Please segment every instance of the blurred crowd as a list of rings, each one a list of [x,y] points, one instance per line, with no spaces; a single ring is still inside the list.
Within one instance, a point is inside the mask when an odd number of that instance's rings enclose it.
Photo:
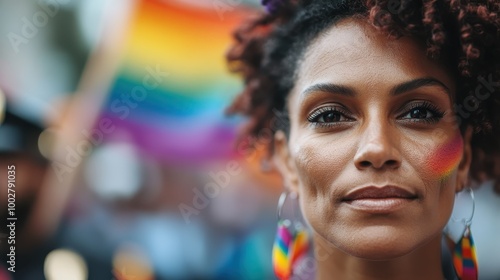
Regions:
[[[260,149],[235,152],[233,144],[241,119],[226,119],[222,112],[240,88],[240,81],[226,72],[224,53],[231,39],[231,31],[244,17],[256,9],[256,3],[239,1],[216,1],[206,4],[195,1],[97,1],[47,0],[43,1],[0,1],[0,30],[4,36],[0,44],[0,76],[2,123],[0,127],[1,221],[7,221],[7,166],[15,166],[15,272],[9,271],[9,229],[4,226],[0,229],[0,279],[272,279],[270,248],[273,242],[276,202],[280,186],[277,174],[257,175],[264,161]]]

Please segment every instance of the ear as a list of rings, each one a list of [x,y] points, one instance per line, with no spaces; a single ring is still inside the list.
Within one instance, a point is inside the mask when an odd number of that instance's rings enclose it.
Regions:
[[[459,165],[457,175],[457,179],[456,192],[460,192],[467,186],[469,177],[469,172],[472,159],[472,154],[471,141],[473,130],[471,126],[468,126],[464,134],[463,139],[463,154],[462,159]]]
[[[276,166],[280,172],[283,178],[284,183],[287,190],[298,193],[298,178],[294,163],[289,151],[288,141],[284,132],[280,130],[275,133],[274,138],[274,152],[273,159]]]

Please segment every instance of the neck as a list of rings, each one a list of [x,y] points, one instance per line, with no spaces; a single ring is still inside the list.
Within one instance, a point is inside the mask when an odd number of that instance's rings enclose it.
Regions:
[[[396,279],[417,280],[426,279],[431,280],[443,280],[444,278],[441,266],[441,236],[437,236],[426,244],[406,255],[394,259],[388,260],[378,261],[363,259],[349,255],[341,251],[318,236],[314,236],[314,241],[317,249],[315,254],[317,262],[316,279],[321,280],[331,279],[335,275],[334,279],[357,280],[396,280]]]

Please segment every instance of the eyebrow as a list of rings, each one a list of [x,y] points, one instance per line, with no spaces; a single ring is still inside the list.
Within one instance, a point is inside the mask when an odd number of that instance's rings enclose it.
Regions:
[[[428,86],[438,86],[443,88],[448,95],[450,95],[450,91],[449,89],[445,84],[438,80],[433,78],[420,78],[418,79],[413,80],[406,82],[405,82],[394,87],[391,91],[391,95],[398,95],[418,88]]]
[[[407,92],[413,90],[423,87],[430,86],[438,86],[444,89],[445,93],[451,98],[450,90],[445,84],[438,80],[433,78],[420,78],[404,82],[395,86],[389,91],[392,96],[396,96]],[[354,89],[348,86],[341,85],[337,84],[327,83],[319,83],[321,84],[316,84],[309,87],[303,91],[302,95],[306,95],[310,94],[314,92],[324,92],[346,96],[355,97],[356,93]]]

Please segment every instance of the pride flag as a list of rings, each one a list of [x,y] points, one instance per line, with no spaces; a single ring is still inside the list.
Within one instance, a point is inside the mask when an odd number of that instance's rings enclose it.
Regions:
[[[201,7],[183,4],[178,1],[140,0],[134,9],[121,50],[119,66],[100,117],[110,119],[117,129],[112,134],[106,136],[107,140],[123,134],[144,153],[168,162],[202,162],[215,159],[225,159],[237,156],[233,146],[237,126],[242,119],[225,117],[223,111],[242,87],[241,82],[238,77],[229,74],[224,55],[232,40],[231,33],[246,15],[240,7],[223,11],[217,10],[215,6]]]

